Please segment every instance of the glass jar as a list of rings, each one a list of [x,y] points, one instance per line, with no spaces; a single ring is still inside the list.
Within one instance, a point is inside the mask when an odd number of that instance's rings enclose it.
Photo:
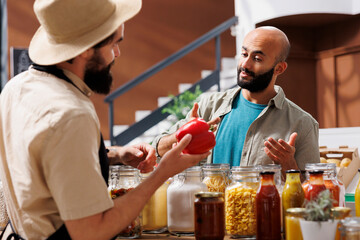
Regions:
[[[196,199],[194,205],[195,213],[195,236],[196,240],[223,240],[225,233],[225,219],[224,212],[225,214],[224,205],[224,194],[221,192],[200,192],[195,194]]]
[[[1,181],[0,182],[0,231],[4,230],[9,220],[9,218],[7,212],[6,206],[5,199],[3,191],[3,185]]]
[[[164,233],[167,229],[167,189],[169,185],[169,181],[167,181],[159,187],[147,202],[142,211],[142,228],[143,232],[150,233]],[[147,173],[145,174],[140,174],[141,181],[143,181],[152,173]]]
[[[108,189],[110,193],[110,195],[113,199],[123,195],[135,188],[140,183],[139,170],[130,166],[118,165],[111,165],[109,168],[109,185]],[[141,221],[141,214],[135,218],[126,228],[117,235],[116,239],[133,238],[140,238],[142,230]]]
[[[231,177],[232,183],[225,189],[225,220],[227,233],[235,238],[242,237],[256,237],[256,226],[255,203],[256,193],[259,186],[259,167],[255,166],[244,166],[242,167],[236,166],[231,168]]]
[[[212,192],[220,192],[225,193],[226,186],[227,187],[230,183],[230,179],[229,175],[230,171],[230,165],[228,164],[204,164],[202,167],[203,177],[204,177],[203,181],[207,186],[209,191]]]
[[[336,164],[334,163],[308,163],[305,165],[306,175],[306,180],[305,180],[302,185],[305,192],[307,188],[309,183],[309,171],[315,170],[319,170],[324,171],[323,177],[325,186],[331,192],[332,196],[332,197],[335,201],[334,203],[334,207],[339,207],[337,206],[344,207],[345,205],[345,187],[343,183],[337,178],[336,171]]]
[[[286,240],[303,240],[302,233],[301,235],[300,219],[303,219],[305,214],[305,208],[289,208],[286,210],[285,225],[285,230]]]
[[[360,177],[355,191],[355,209],[356,217],[360,217]],[[359,175],[360,173],[360,169],[358,169]]]
[[[341,240],[359,240],[360,238],[360,217],[348,217],[343,220],[339,221],[341,222],[341,227],[339,228],[340,232]]]
[[[332,216],[337,220],[342,220],[350,216],[351,208],[345,207],[335,207],[331,209]],[[338,221],[337,228],[335,236],[335,240],[340,240],[340,232],[339,228],[341,227],[341,223],[339,222]]]
[[[323,175],[324,171],[320,170],[311,170],[313,171],[309,171],[309,184],[306,190],[304,190],[305,194],[305,198],[309,201],[317,198],[318,194],[326,189],[323,178]]]
[[[167,192],[167,208],[168,212],[167,217],[168,227],[168,231],[173,234],[188,235],[194,235],[194,209],[195,193],[203,191],[203,192],[207,192],[207,186],[202,182],[201,171],[201,166],[196,166],[187,169],[182,173],[175,175],[175,176],[172,182],[169,186]]]
[[[256,239],[263,239],[276,240],[281,239],[281,207],[280,196],[277,188],[275,184],[274,179],[275,172],[266,171],[262,171],[260,174],[261,179],[259,188],[256,195],[256,214],[257,224]]]

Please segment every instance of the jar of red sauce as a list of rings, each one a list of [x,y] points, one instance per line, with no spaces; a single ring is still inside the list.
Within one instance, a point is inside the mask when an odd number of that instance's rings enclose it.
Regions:
[[[223,240],[225,233],[225,219],[224,198],[224,194],[221,192],[199,192],[195,194],[196,199],[194,203],[195,225],[195,236],[196,240]]]
[[[305,194],[305,198],[309,201],[317,198],[318,194],[323,191],[327,189],[326,188],[323,178],[323,175],[324,171],[320,170],[311,170],[313,171],[309,171],[309,184],[306,190],[304,190]]]
[[[260,182],[260,186],[257,192],[256,197],[256,214],[257,226],[256,239],[267,240],[277,240],[281,239],[281,203],[279,194],[274,182],[274,178],[275,172],[266,171],[260,173],[261,178]]]
[[[341,206],[341,207],[345,206],[345,187],[343,183],[337,178],[336,173],[336,164],[332,163],[309,163],[305,165],[306,175],[306,180],[305,180],[302,185],[305,192],[306,191],[308,187],[309,183],[309,171],[316,170],[320,170],[324,171],[323,178],[325,186],[331,193],[332,194],[332,198],[334,201],[334,207],[336,207]]]

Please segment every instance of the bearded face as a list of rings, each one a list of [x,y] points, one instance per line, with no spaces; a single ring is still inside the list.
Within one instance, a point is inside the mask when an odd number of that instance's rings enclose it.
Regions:
[[[88,87],[93,91],[100,94],[107,94],[110,92],[113,78],[110,70],[112,65],[114,64],[114,61],[107,65],[106,64],[104,60],[97,50],[95,50],[94,54],[91,59],[90,59],[86,65],[85,69],[84,80]]]
[[[274,67],[273,67],[268,71],[264,73],[256,75],[254,72],[248,70],[248,69],[240,67],[238,70],[237,79],[238,86],[239,86],[250,91],[251,92],[260,92],[267,88],[271,81],[274,73]],[[243,79],[240,75],[241,72],[245,72],[248,75],[252,77],[252,79],[250,80]]]

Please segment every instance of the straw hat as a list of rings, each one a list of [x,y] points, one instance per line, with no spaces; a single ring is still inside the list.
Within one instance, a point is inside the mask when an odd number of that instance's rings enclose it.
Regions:
[[[73,58],[90,48],[115,32],[120,25],[138,13],[141,7],[141,0],[36,0],[34,4],[34,11],[41,25],[30,42],[29,51],[29,55],[32,61],[41,65],[50,65],[62,62]]]

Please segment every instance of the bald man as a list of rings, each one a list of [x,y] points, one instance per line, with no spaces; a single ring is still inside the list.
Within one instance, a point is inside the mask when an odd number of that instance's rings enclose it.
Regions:
[[[241,54],[238,65],[238,75],[237,82],[239,87],[222,92],[210,93],[204,93],[200,98],[199,104],[195,103],[187,118],[177,123],[166,133],[159,136],[153,141],[153,145],[156,149],[159,158],[171,148],[172,143],[176,141],[174,133],[178,128],[192,118],[197,117],[203,118],[211,124],[218,124],[216,135],[216,145],[207,161],[211,163],[228,163],[232,166],[239,166],[259,165],[276,163],[282,165],[282,172],[291,169],[304,169],[306,162],[319,162],[318,133],[318,123],[313,117],[298,106],[286,98],[282,88],[275,84],[278,76],[288,68],[286,60],[290,49],[290,44],[285,33],[274,27],[259,27],[247,34],[243,42]]]

